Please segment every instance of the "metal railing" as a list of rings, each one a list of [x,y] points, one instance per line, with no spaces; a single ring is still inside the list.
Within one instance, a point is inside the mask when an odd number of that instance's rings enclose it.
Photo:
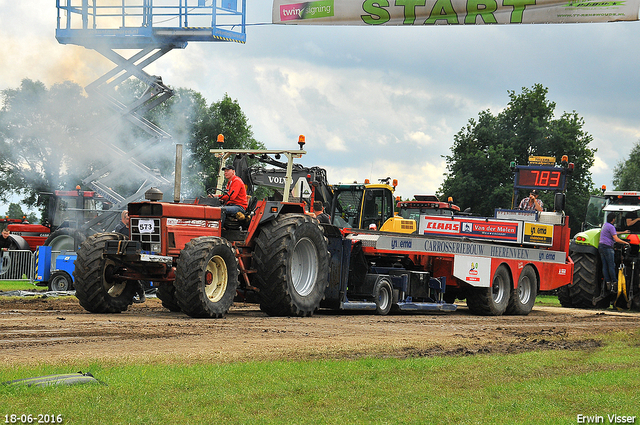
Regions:
[[[1,252],[0,271],[0,280],[28,280],[33,283],[35,272],[35,257],[34,253],[28,250],[9,250]]]
[[[108,0],[56,0],[57,11],[58,29],[91,29],[150,28],[157,27],[170,28],[216,27],[223,26],[240,26],[243,34],[245,25],[244,16],[245,0],[122,0],[118,1]]]

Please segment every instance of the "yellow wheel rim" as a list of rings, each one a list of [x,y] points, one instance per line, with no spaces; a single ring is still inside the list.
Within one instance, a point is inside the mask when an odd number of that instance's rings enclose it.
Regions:
[[[222,257],[218,256],[214,256],[209,261],[205,273],[205,291],[208,298],[211,302],[218,302],[222,298],[226,291],[228,282],[227,278],[228,274],[226,263]]]

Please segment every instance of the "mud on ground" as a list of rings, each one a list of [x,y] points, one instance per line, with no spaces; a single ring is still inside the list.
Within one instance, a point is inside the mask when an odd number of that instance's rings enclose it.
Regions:
[[[117,314],[93,314],[85,311],[74,297],[50,298],[29,297],[25,298],[0,298],[0,362],[6,365],[100,360],[149,362],[198,361],[225,362],[254,360],[360,358],[370,356],[399,358],[444,355],[470,355],[482,353],[513,353],[544,349],[590,349],[600,346],[604,335],[621,329],[631,331],[640,329],[640,313],[537,306],[528,316],[481,317],[472,315],[463,303],[455,313],[437,314],[404,314],[385,316],[361,313],[319,311],[311,318],[268,317],[254,304],[235,304],[224,319],[196,319],[164,309],[158,299],[152,298],[143,304],[134,304],[128,311]]]

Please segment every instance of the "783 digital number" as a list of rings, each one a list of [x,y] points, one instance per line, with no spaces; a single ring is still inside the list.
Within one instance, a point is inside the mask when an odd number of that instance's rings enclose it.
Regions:
[[[57,415],[53,414],[40,414],[36,415],[30,414],[5,414],[5,423],[8,424],[58,424],[63,423],[63,416],[60,414]]]

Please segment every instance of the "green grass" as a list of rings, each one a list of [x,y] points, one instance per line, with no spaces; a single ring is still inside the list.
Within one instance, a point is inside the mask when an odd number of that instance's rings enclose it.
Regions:
[[[0,281],[0,291],[13,291],[17,290],[32,291],[43,291],[47,289],[46,287],[40,287],[35,285],[27,280],[22,280],[18,281]]]
[[[0,387],[0,420],[7,414],[62,414],[65,424],[210,424],[214,423],[235,424],[349,424],[353,423],[400,424],[440,423],[445,424],[577,424],[577,415],[602,415],[613,414],[637,416],[636,423],[640,420],[640,334],[622,332],[606,335],[603,347],[587,351],[544,351],[507,355],[429,358],[259,362],[224,364],[157,364],[75,363],[35,367],[0,367],[0,381],[57,373],[90,372],[105,384],[46,388]]]
[[[536,298],[535,305],[546,306],[553,306],[560,307],[560,303],[556,295],[538,295]]]

